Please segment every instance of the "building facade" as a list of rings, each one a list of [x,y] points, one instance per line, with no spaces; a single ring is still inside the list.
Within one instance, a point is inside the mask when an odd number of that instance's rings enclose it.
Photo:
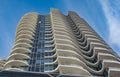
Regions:
[[[0,59],[0,71],[3,70],[4,65],[6,62],[6,60],[4,59]]]
[[[23,16],[20,21],[17,28],[16,36],[13,49],[12,49],[7,61],[4,65],[3,69],[3,73],[5,71],[16,71],[22,73],[22,72],[33,73],[44,73],[51,74],[53,73],[61,75],[68,75],[68,77],[73,76],[73,77],[78,76],[92,76],[90,77],[97,76],[110,76],[108,77],[120,76],[120,59],[117,55],[103,40],[89,25],[85,20],[79,17],[79,15],[74,12],[70,11],[69,10],[68,15],[64,15],[59,11],[55,9],[51,9],[51,10],[50,14],[46,15],[42,15],[37,13],[29,13]],[[60,76],[63,77],[67,77],[65,76]]]

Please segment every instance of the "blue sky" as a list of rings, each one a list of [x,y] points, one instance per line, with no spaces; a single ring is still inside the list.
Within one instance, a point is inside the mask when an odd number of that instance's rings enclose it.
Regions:
[[[25,13],[32,12],[37,12],[41,14],[49,14],[50,12],[50,8],[56,8],[63,12],[63,13],[67,15],[67,13],[69,10],[77,12],[80,16],[86,20],[91,26],[113,49],[119,56],[120,54],[120,29],[119,31],[120,25],[120,1],[118,0],[81,0],[1,0],[0,3],[0,58],[7,58],[14,44],[16,28],[18,23],[20,19]]]

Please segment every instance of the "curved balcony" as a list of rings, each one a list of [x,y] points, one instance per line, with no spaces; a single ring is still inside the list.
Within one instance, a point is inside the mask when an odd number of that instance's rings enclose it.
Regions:
[[[3,67],[4,64],[2,63],[0,63],[0,67]]]
[[[27,38],[32,39],[33,39],[33,36],[25,34],[20,34],[22,35],[17,36],[15,40],[16,41],[19,39],[24,38],[29,39]]]
[[[7,68],[4,70],[8,71],[12,71],[23,72],[24,70],[20,68]]]
[[[93,50],[92,50],[87,53],[91,53],[93,54],[89,56],[87,55],[83,55],[85,59],[93,60],[98,53],[107,53],[105,54],[109,53],[107,54],[114,54],[110,52],[109,51],[109,50],[105,48],[99,47],[94,47]],[[83,50],[83,52],[84,52],[84,51]]]
[[[20,24],[22,25],[17,28],[17,32],[22,31],[20,30],[25,30],[33,32],[35,32],[35,27],[31,26],[29,25],[31,24],[25,24],[27,23],[23,24]]]
[[[108,77],[115,77],[113,76],[119,77],[120,75],[120,68],[109,67],[108,73]]]
[[[34,22],[37,21],[38,16],[36,15],[37,16],[30,15],[32,16],[28,15],[30,16],[23,16],[20,21],[21,22],[25,22],[23,21],[28,22],[26,21],[31,20],[29,21],[33,20],[32,23],[36,23]],[[32,22],[30,22],[30,23],[31,23]]]
[[[7,61],[4,65],[4,69],[6,70],[17,71],[22,71],[24,70],[20,67],[28,66],[29,65],[27,61],[28,60],[31,58],[27,55],[32,52],[28,49],[33,46],[31,46],[31,43],[33,43],[32,39],[34,38],[33,36],[36,28],[36,24],[38,20],[37,19],[39,14],[35,13],[30,13],[25,15],[21,18],[21,19],[18,25],[16,35],[15,43],[14,48],[13,47],[11,54],[10,52],[10,56],[9,56]],[[18,67],[20,68],[17,68]]]
[[[26,23],[35,24],[37,21],[37,17],[32,17],[34,16],[31,17],[30,15],[29,17],[25,17],[21,19],[19,24],[22,23]]]
[[[7,60],[1,59],[0,62],[2,64],[4,64],[6,61]]]
[[[33,17],[27,17],[23,19],[19,22],[22,23],[28,23],[35,24],[37,20],[38,19],[36,19]]]
[[[20,53],[13,53],[15,54],[11,54],[8,58],[8,62],[9,60],[18,59],[22,60],[26,59],[30,59],[30,57],[28,55]]]
[[[24,30],[30,30],[34,32],[36,31],[34,31],[36,27],[35,24],[25,23],[20,23],[18,27],[17,26],[17,31],[18,31],[26,29]]]
[[[91,74],[86,70],[80,66],[74,65],[59,65],[59,70],[61,74],[75,74],[85,76],[91,76]],[[72,70],[71,71],[71,69],[72,69]]]
[[[80,46],[82,46],[84,48],[88,45],[86,44],[90,44],[92,42],[100,43],[101,44],[105,47],[108,48],[105,44],[98,39],[90,37],[85,38],[87,37],[85,37],[83,42],[79,42]]]
[[[106,69],[110,68],[108,67],[116,68],[120,68],[120,62],[112,60],[103,60],[101,69],[97,71],[98,70],[94,70],[89,68],[88,69],[91,73],[99,75],[103,75]],[[107,70],[107,72],[108,72],[108,71]]]
[[[13,66],[15,67],[16,66],[20,67],[21,66],[28,66],[29,65],[27,61],[25,60],[10,60],[6,62],[4,66],[4,69],[9,68]]]
[[[33,32],[25,30],[23,30],[19,31],[16,35],[16,39],[17,37],[18,36],[22,34],[25,34],[33,36],[35,34]]]
[[[32,45],[25,43],[18,43],[14,45],[14,48],[23,47],[23,48],[27,48],[32,47]]]
[[[13,49],[11,53],[11,54],[16,53],[24,53],[27,54],[32,52],[28,49],[20,47]]]
[[[61,53],[62,53],[62,52],[61,51]],[[64,52],[63,51],[63,53],[64,53]],[[86,63],[86,62],[85,61],[85,63]],[[88,67],[87,66],[87,68],[88,68]],[[94,70],[94,72],[95,72],[95,71]],[[102,72],[101,73],[102,75]],[[97,72],[97,74],[98,74],[98,73]]]
[[[77,65],[82,67],[86,67],[85,63],[78,58],[74,56],[75,57],[71,56],[58,56],[58,60],[61,65]]]
[[[6,60],[2,59],[0,61],[0,71],[3,70],[4,65],[6,62]]]
[[[15,44],[20,43],[28,43],[29,44],[34,42],[28,38],[29,39],[25,38],[22,38],[17,40],[16,39]]]
[[[20,39],[27,39],[32,40],[34,37],[31,36],[26,34],[21,34],[23,35],[19,35],[15,40],[15,42]]]

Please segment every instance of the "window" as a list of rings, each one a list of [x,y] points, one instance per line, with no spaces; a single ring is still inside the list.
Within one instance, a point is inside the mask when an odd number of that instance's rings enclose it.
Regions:
[[[53,60],[52,58],[48,58],[44,60],[45,63],[49,63],[54,61]]]
[[[55,68],[51,65],[47,65],[44,67],[44,71],[54,70],[53,69]]]
[[[45,56],[51,56],[55,54],[55,52],[45,52]]]
[[[40,64],[41,62],[41,60],[36,60],[35,64]]]
[[[42,48],[38,48],[37,51],[38,52],[42,52],[44,50]]]
[[[53,58],[51,59],[45,59],[44,56],[47,55],[49,55],[47,56],[54,54],[50,52],[51,53],[46,54],[45,51],[51,50],[55,47],[48,47],[54,43],[53,41],[50,41],[54,38],[50,38],[54,35],[50,33],[52,33],[52,32],[50,20],[50,15],[40,15],[39,18],[38,25],[37,23],[37,28],[35,29],[37,29],[34,37],[35,39],[33,45],[34,46],[31,51],[35,53],[31,53],[31,57],[29,70],[31,71],[44,72],[44,69],[48,70],[46,69],[50,70],[53,66],[48,67],[44,68],[44,63],[53,62],[54,59]],[[47,47],[45,47],[46,44]]]
[[[45,50],[52,50],[54,48],[50,47],[45,47]]]

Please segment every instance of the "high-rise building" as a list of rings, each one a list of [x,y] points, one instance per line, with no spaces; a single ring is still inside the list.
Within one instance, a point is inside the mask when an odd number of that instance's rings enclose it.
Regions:
[[[29,13],[23,16],[20,21],[17,28],[16,36],[13,49],[12,49],[7,61],[4,65],[3,70],[0,74],[2,76],[14,76],[21,77],[19,76],[26,77],[55,77],[69,77],[92,76],[90,77],[97,76],[103,76],[116,77],[114,76],[120,77],[120,59],[117,55],[103,40],[89,25],[85,20],[79,17],[79,15],[74,12],[70,11],[69,10],[68,15],[64,15],[59,11],[55,9],[51,9],[51,10],[50,14],[46,15],[42,15],[37,13]]]

